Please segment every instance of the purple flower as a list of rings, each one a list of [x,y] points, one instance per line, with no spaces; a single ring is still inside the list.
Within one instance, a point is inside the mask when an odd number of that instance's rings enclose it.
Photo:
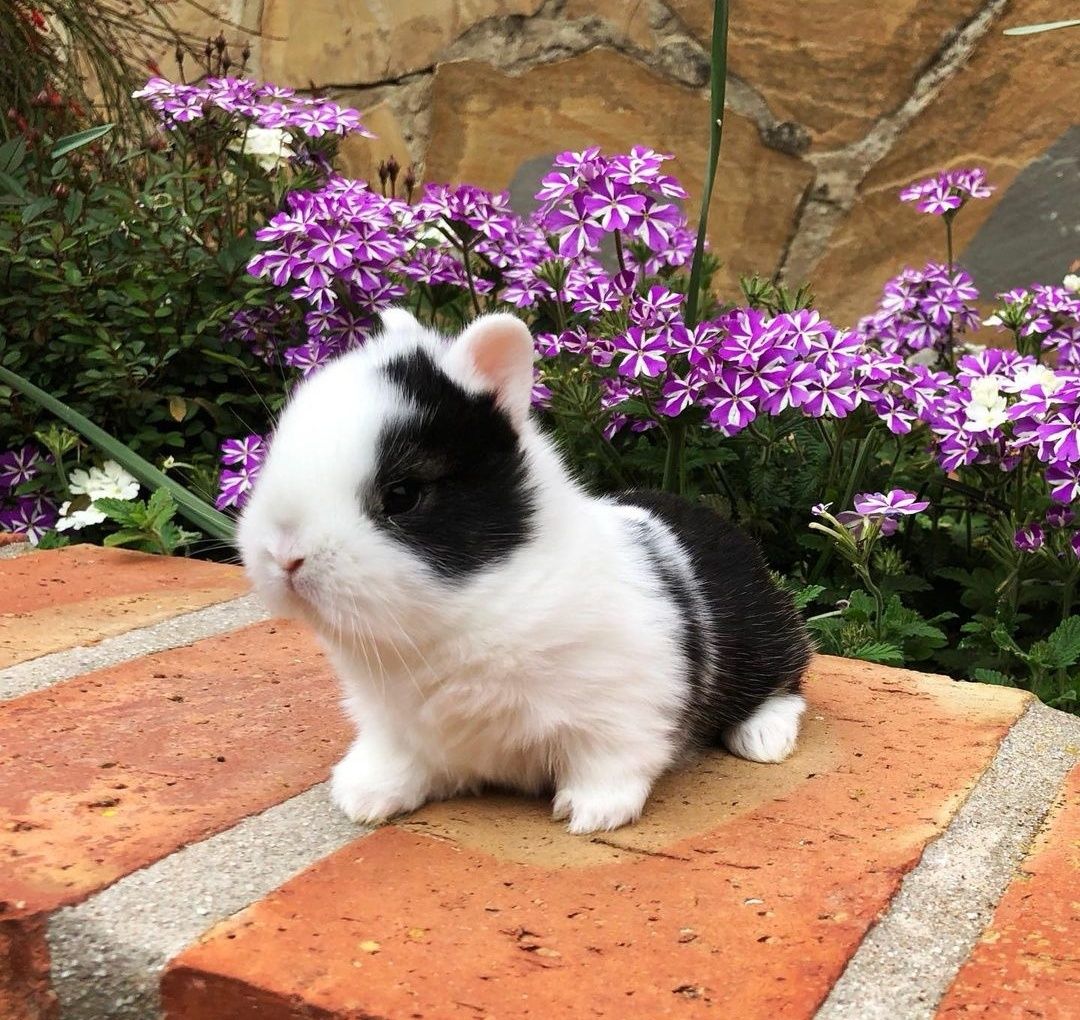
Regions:
[[[855,508],[860,514],[894,516],[918,514],[929,506],[929,501],[919,501],[916,494],[899,489],[894,489],[886,493],[876,492],[856,495],[854,501]]]
[[[821,516],[827,512],[832,505],[832,502],[823,502],[815,504],[811,508],[811,513],[815,516]]]
[[[0,454],[0,493],[7,492],[32,479],[39,474],[42,460],[39,450],[32,445],[26,445],[21,448],[10,450]]]
[[[849,372],[822,372],[806,382],[807,397],[802,406],[808,414],[814,417],[830,416],[835,417],[846,417],[860,402],[861,398],[856,390],[854,376]]]
[[[888,537],[894,534],[898,530],[899,524],[895,518],[889,517],[870,516],[853,511],[844,511],[836,515],[836,520],[851,532],[856,539],[862,539],[867,533],[872,524],[877,524],[877,533],[884,537]]]
[[[756,418],[758,411],[759,388],[755,381],[748,378],[733,367],[725,365],[706,387],[704,403],[710,408],[708,418],[709,423],[726,435],[733,435],[745,428]]]
[[[256,469],[262,464],[267,452],[267,442],[264,436],[253,434],[240,439],[227,439],[221,445],[221,463],[228,465],[241,465],[249,469]]]
[[[620,375],[635,377],[639,376],[654,377],[665,369],[667,348],[662,338],[648,334],[643,328],[634,326],[628,329],[626,333],[613,338],[616,351],[627,354],[620,363],[618,371]]]
[[[1080,499],[1080,463],[1052,463],[1046,469],[1045,478],[1050,490],[1051,499],[1060,504],[1070,504]]]
[[[584,207],[605,232],[624,230],[629,226],[632,217],[639,214],[645,209],[646,197],[637,193],[624,184],[620,184],[610,178],[605,178],[600,182],[595,182],[592,190],[583,197]]]
[[[1048,509],[1045,516],[1045,521],[1048,526],[1054,528],[1063,528],[1072,522],[1075,516],[1073,512],[1070,508],[1063,506],[1056,506]]]
[[[560,255],[569,258],[575,258],[587,250],[596,250],[605,231],[596,224],[589,213],[582,195],[575,193],[569,207],[561,207],[550,212],[546,218],[547,226],[560,236],[558,250]]]
[[[1063,461],[1070,464],[1080,460],[1080,405],[1056,414],[1048,423],[1038,426],[1034,431],[1040,445],[1038,455],[1045,462]]]
[[[14,507],[0,512],[0,530],[25,534],[31,543],[36,544],[45,532],[54,527],[58,519],[57,507],[49,500],[43,497],[30,495],[16,498]]]
[[[989,197],[993,190],[986,182],[986,171],[980,168],[963,170],[944,171],[930,178],[911,183],[900,191],[900,200],[904,202],[915,202],[919,211],[941,215],[957,210],[970,199]]]
[[[657,409],[666,416],[675,417],[694,404],[698,395],[702,389],[702,384],[699,380],[674,375],[663,384],[661,391],[663,399],[659,403]]]
[[[1045,534],[1042,528],[1036,523],[1029,523],[1017,530],[1014,535],[1014,544],[1017,549],[1024,552],[1035,552],[1045,544]]]

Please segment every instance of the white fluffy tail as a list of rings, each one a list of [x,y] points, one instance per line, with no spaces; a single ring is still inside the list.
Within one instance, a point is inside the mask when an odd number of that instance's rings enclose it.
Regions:
[[[766,699],[748,719],[728,730],[724,737],[724,743],[733,754],[748,760],[765,763],[781,762],[788,758],[795,748],[801,717],[806,707],[805,699],[799,694],[775,694]]]

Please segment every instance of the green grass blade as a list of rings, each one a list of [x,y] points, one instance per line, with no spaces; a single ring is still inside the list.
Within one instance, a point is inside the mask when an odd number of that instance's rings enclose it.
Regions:
[[[232,541],[234,536],[234,524],[232,520],[195,495],[78,412],[69,406],[10,370],[0,366],[0,380],[24,395],[80,433],[84,438],[122,466],[142,483],[152,490],[163,488],[169,491],[176,503],[180,514],[206,534],[224,541]]]
[[[721,145],[726,87],[727,47],[729,6],[728,0],[715,0],[711,49],[710,136],[709,149],[696,242],[690,274],[685,321],[688,328],[696,325],[698,321],[698,305],[709,212]]]
[[[1070,27],[1076,27],[1080,26],[1080,19],[1067,20],[1021,26],[1004,30],[1003,34],[1009,36],[1021,36],[1039,33]]]
[[[710,126],[710,142],[695,247],[691,267],[684,320],[687,327],[692,329],[699,321],[699,301],[709,212],[721,144],[726,87],[727,49],[729,5],[728,0],[715,0],[711,49]],[[664,490],[681,494],[685,488],[686,477],[685,451],[686,427],[683,422],[675,421],[667,428],[667,445],[662,485]]]

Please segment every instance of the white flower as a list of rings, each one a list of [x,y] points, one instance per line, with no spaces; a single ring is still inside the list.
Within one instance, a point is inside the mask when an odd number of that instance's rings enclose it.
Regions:
[[[105,461],[103,468],[75,469],[69,477],[69,489],[74,494],[85,494],[92,500],[103,498],[111,498],[123,500],[132,500],[138,496],[140,486],[137,480],[114,461]]]
[[[266,128],[250,126],[242,140],[242,146],[234,143],[233,148],[237,148],[245,154],[251,156],[266,170],[273,170],[281,163],[294,155],[289,132],[279,128]]]
[[[1056,392],[1065,384],[1065,380],[1045,365],[1036,364],[1023,367],[1017,372],[1013,380],[1008,384],[1007,389],[1013,392],[1022,392],[1035,386],[1040,386],[1045,394],[1051,394]]]
[[[1068,290],[1080,294],[1080,274],[1067,274],[1063,280],[1063,286]]]
[[[987,327],[994,326],[1003,326],[1003,321],[996,313],[991,315],[982,322],[982,325]]]
[[[970,401],[966,409],[966,419],[963,425],[967,430],[980,432],[996,430],[1007,421],[1006,398],[1000,393],[1001,385],[1004,380],[997,376],[992,375],[973,380],[970,386]]]
[[[92,506],[74,512],[70,510],[71,502],[67,501],[62,504],[59,511],[60,516],[55,526],[57,531],[80,530],[84,527],[102,523],[107,519],[106,515]]]

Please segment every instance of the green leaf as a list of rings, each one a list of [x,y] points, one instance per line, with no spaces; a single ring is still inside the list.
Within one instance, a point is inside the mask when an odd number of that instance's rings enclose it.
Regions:
[[[26,155],[26,141],[21,135],[0,145],[0,173],[11,174],[21,167]]]
[[[1015,682],[1007,675],[999,671],[981,667],[973,670],[973,675],[975,679],[981,682],[998,686],[1013,687],[1017,686]]]
[[[117,531],[105,537],[103,544],[110,547],[137,544],[147,547],[152,546],[152,542],[144,531],[140,529],[126,528]]]
[[[109,457],[117,462],[150,489],[165,488],[171,493],[181,514],[201,531],[220,540],[231,542],[234,537],[234,525],[232,520],[170,478],[139,455],[69,406],[5,367],[0,366],[0,380],[20,392],[63,421]]]
[[[111,122],[65,136],[57,140],[50,153],[51,158],[56,159],[83,146],[91,143],[102,137],[111,131],[115,125]]]
[[[1080,616],[1071,616],[1066,619],[1051,633],[1047,639],[1050,655],[1048,662],[1050,668],[1060,669],[1075,665],[1080,658]]]
[[[141,501],[131,501],[104,497],[95,500],[92,505],[112,520],[121,525],[131,527],[140,527],[145,519],[146,507]]]
[[[25,205],[22,210],[22,221],[25,226],[30,223],[44,212],[55,205],[55,200],[50,196],[39,196]]]
[[[792,596],[796,609],[801,611],[815,601],[825,590],[825,586],[816,584],[804,587],[799,590],[792,592]]]
[[[149,530],[157,531],[174,517],[177,511],[177,507],[170,493],[164,489],[158,489],[151,496],[147,504],[147,510],[145,527]]]
[[[902,665],[904,660],[902,650],[895,645],[884,642],[867,642],[850,652],[850,657],[887,665]]]

